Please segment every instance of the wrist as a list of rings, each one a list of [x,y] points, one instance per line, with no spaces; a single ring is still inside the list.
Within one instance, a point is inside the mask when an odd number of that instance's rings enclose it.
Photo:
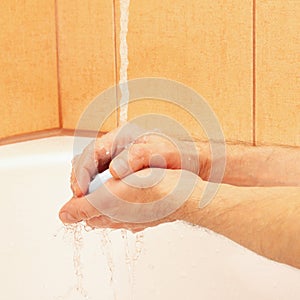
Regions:
[[[239,203],[237,196],[240,192],[238,187],[233,186],[225,184],[211,183],[212,182],[203,181],[200,177],[187,203],[186,213],[184,217],[184,221],[204,227],[215,231],[221,233],[220,225],[222,228],[222,224],[227,221],[227,213],[231,206],[235,206]],[[217,192],[211,200],[203,207],[201,206],[203,194],[208,184],[215,184],[220,186],[217,187]]]
[[[203,142],[197,141],[199,142],[195,142],[198,154],[197,158],[199,162],[199,170],[198,174],[202,180],[203,180],[207,181],[209,177],[211,169],[211,159],[209,143],[207,142]]]

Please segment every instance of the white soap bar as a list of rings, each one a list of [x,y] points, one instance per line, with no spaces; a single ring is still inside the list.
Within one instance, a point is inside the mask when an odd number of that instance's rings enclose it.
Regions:
[[[113,177],[110,172],[109,169],[108,169],[103,172],[96,175],[94,179],[90,182],[88,193],[91,193],[98,189],[98,188],[102,185],[109,179]]]

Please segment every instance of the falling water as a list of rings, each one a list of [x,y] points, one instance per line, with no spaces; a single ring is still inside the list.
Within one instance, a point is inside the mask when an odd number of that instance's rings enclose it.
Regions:
[[[120,53],[120,78],[119,85],[121,93],[119,122],[121,126],[126,123],[128,118],[128,109],[129,95],[127,71],[129,62],[128,57],[128,51],[127,36],[128,30],[129,10],[130,0],[120,0],[120,45],[119,49]],[[135,249],[134,253],[130,253],[130,249],[127,231],[124,229],[121,230],[121,235],[124,242],[125,252],[125,260],[128,267],[129,279],[131,290],[131,299],[133,299],[134,279],[135,274],[134,270],[135,264],[142,250],[143,244],[143,234],[139,234],[135,235]]]
[[[130,0],[120,0],[120,51],[120,78],[119,85],[121,93],[120,108],[120,115],[119,120],[121,125],[127,122],[128,114],[129,88],[128,87],[127,80],[128,58],[128,53],[127,36],[128,28],[129,8]]]
[[[130,292],[130,296],[131,300],[133,299],[134,281],[134,273],[132,261],[132,258],[130,254],[129,240],[128,239],[127,230],[125,229],[121,229],[121,236],[123,240],[124,244],[125,256],[125,263],[127,264],[129,277]]]
[[[121,235],[124,242],[125,254],[125,261],[127,265],[128,269],[129,278],[130,290],[130,300],[134,300],[135,275],[135,269],[136,263],[142,251],[144,245],[143,240],[144,235],[142,232],[140,233],[135,234],[134,239],[134,250],[131,250],[130,244],[129,246],[128,232],[125,228],[121,230]]]
[[[68,240],[72,240],[74,246],[73,259],[73,264],[76,277],[76,283],[74,287],[69,289],[64,295],[57,298],[59,300],[75,299],[73,297],[79,296],[83,299],[87,300],[90,299],[86,290],[83,285],[83,277],[81,257],[81,252],[83,245],[83,236],[82,231],[85,225],[81,223],[77,223],[75,224],[65,225],[64,239]]]
[[[128,49],[127,40],[128,24],[130,0],[120,0],[120,76],[119,87],[121,91],[119,125],[126,124],[128,117],[128,112],[129,92],[127,80],[127,71],[129,62],[128,59]],[[134,250],[130,251],[129,238],[128,240],[127,230],[123,229],[120,234],[124,242],[125,257],[125,261],[128,267],[130,290],[130,298],[133,299],[133,294],[135,273],[134,271],[135,265],[143,249],[143,233],[139,233],[135,235],[134,246]],[[82,246],[82,229],[86,227],[82,224],[76,224],[66,228],[69,233],[73,231],[74,249],[73,259],[75,272],[77,278],[77,282],[74,289],[85,299],[89,299],[86,291],[83,286],[83,275],[82,271],[80,253]],[[117,290],[114,281],[114,271],[115,267],[112,252],[112,248],[113,246],[109,235],[106,229],[100,231],[101,233],[101,243],[102,253],[106,258],[108,267],[110,274],[110,283],[113,289],[113,296],[115,300],[117,299]]]
[[[109,281],[112,288],[113,296],[113,300],[117,300],[117,289],[116,285],[114,281],[114,269],[115,267],[113,259],[112,250],[112,243],[109,234],[110,229],[103,228],[105,229],[99,229],[99,230],[101,237],[101,245],[102,255],[106,258],[106,262],[109,270]]]
[[[76,290],[79,294],[83,296],[84,299],[89,299],[89,298],[86,291],[83,286],[83,277],[81,259],[81,251],[83,244],[83,237],[82,233],[83,225],[79,223],[80,224],[75,224],[73,229],[74,231],[74,252],[73,261],[75,272],[77,278],[76,287],[75,285]]]

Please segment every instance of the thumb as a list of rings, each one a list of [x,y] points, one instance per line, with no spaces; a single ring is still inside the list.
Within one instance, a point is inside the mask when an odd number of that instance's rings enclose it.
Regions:
[[[100,212],[92,205],[90,203],[86,198],[87,197],[74,198],[74,197],[66,203],[61,209],[59,213],[59,217],[62,222],[66,224],[75,223],[79,222],[83,220],[89,219],[100,215]]]
[[[144,144],[134,144],[128,149],[124,150],[117,156],[111,161],[109,168],[111,173],[114,178],[119,179],[123,178],[139,170],[149,167],[149,160],[151,153],[149,146]]]
[[[112,200],[115,198],[113,191],[116,185],[115,180],[109,179],[104,185],[100,186],[97,190],[90,194],[86,195],[82,197],[74,197],[69,200],[61,209],[59,213],[59,217],[62,222],[66,224],[75,223],[97,217],[102,215],[101,210],[104,209],[110,209],[116,203]],[[93,203],[97,203],[97,206],[93,205]]]

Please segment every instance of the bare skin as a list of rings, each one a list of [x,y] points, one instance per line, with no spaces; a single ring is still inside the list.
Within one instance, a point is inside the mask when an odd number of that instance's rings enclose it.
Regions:
[[[140,137],[128,148],[106,154],[111,147],[118,134],[118,130],[108,134],[96,141],[96,147],[92,146],[74,160],[72,175],[72,188],[75,196],[60,210],[60,218],[65,223],[72,223],[84,220],[92,227],[128,228],[133,231],[138,231],[150,226],[154,226],[160,223],[181,220],[209,228],[268,258],[300,268],[300,189],[300,148],[266,147],[254,147],[242,145],[227,145],[226,164],[225,173],[217,194],[211,202],[204,208],[199,209],[199,201],[207,183],[211,166],[210,150],[207,143],[196,142],[197,153],[192,153],[192,160],[199,162],[198,168],[182,161],[178,149],[170,140],[155,134],[148,134],[146,138]],[[110,207],[117,197],[129,202],[152,202],[171,193],[178,183],[179,178],[182,172],[191,180],[195,181],[192,191],[182,206],[166,217],[145,223],[119,222],[100,213],[87,199],[85,195],[89,183],[92,177],[98,171],[93,163],[96,158],[99,163],[98,170],[103,170],[109,166],[110,170],[114,177],[104,185],[111,192],[101,200],[103,203],[102,207]],[[163,179],[156,185],[144,188],[148,178],[146,173],[149,167],[166,168]],[[134,187],[127,184],[119,178],[129,179],[134,175],[143,176],[143,184],[137,183]],[[117,161],[120,157],[126,164],[119,168]],[[158,160],[152,159],[154,154],[164,158]],[[104,194],[98,193],[89,197],[98,197]],[[180,198],[183,194],[177,193],[176,197]],[[181,149],[190,149],[188,145]],[[127,140],[125,134],[122,141]],[[183,184],[182,191],[186,188]]]

